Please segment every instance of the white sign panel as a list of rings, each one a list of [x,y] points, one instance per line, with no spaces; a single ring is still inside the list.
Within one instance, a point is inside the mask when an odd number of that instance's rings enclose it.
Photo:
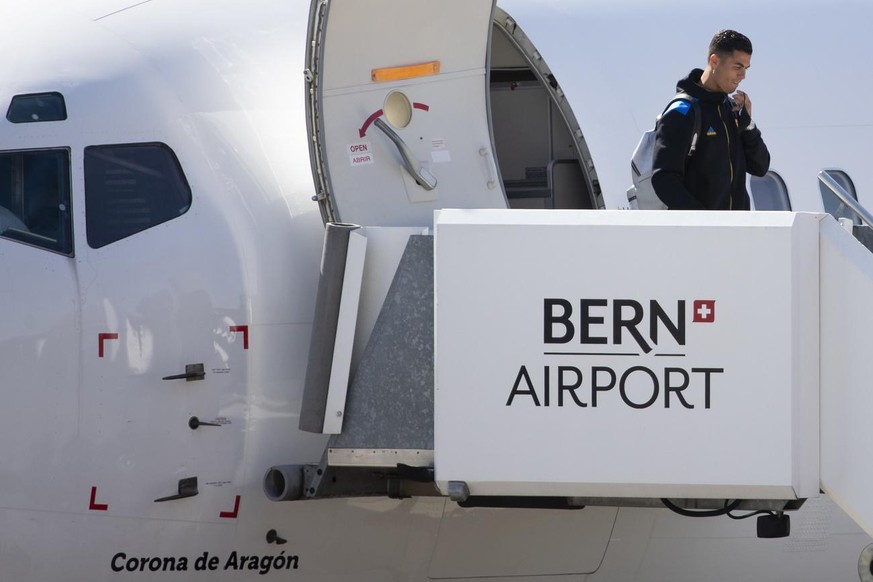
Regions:
[[[371,142],[357,142],[359,143],[349,144],[347,148],[349,156],[350,163],[352,167],[372,164],[374,163],[374,157]]]
[[[581,211],[440,211],[436,223],[436,346],[435,459],[437,480],[444,489],[448,481],[466,481],[472,495],[532,495],[630,497],[791,498],[818,493],[818,425],[806,427],[800,419],[818,416],[818,216],[786,213],[680,213]]]

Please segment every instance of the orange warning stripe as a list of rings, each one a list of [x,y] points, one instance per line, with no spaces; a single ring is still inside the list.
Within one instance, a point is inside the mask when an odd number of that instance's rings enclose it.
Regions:
[[[371,73],[372,82],[385,82],[410,79],[428,76],[436,75],[440,73],[440,61],[432,61],[424,63],[395,67],[373,69]]]

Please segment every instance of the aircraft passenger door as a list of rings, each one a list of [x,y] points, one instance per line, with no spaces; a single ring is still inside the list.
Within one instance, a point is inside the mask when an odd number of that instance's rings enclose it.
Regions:
[[[486,62],[494,0],[446,0],[436,3],[426,0],[333,0],[329,3],[313,2],[307,73],[311,88],[308,109],[316,176],[321,195],[328,194],[333,220],[372,226],[431,226],[434,208],[501,208],[507,205],[497,170],[488,122]]]

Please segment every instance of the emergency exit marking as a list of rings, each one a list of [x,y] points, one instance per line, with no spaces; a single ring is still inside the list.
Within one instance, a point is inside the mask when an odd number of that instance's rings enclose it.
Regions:
[[[243,333],[243,347],[245,351],[249,349],[249,326],[230,326],[228,330],[232,333]]]
[[[96,496],[97,486],[92,486],[91,491],[89,509],[93,511],[108,511],[108,504],[100,504],[96,503]]]
[[[99,349],[99,358],[104,358],[104,342],[107,340],[117,340],[120,336],[116,333],[100,333],[98,337]]]
[[[235,498],[235,501],[233,510],[229,512],[220,512],[220,518],[234,519],[238,517],[241,496],[237,495]]]
[[[715,323],[715,300],[695,300],[693,304],[693,323]]]

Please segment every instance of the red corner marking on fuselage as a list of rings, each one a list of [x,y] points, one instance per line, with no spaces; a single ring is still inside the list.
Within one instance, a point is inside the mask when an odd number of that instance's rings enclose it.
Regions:
[[[425,104],[417,102],[413,102],[413,108],[421,110],[427,112],[429,112],[429,106]]]
[[[116,333],[101,333],[98,335],[99,351],[99,358],[104,358],[104,342],[107,340],[118,340],[120,336]]]
[[[244,325],[242,326],[230,326],[229,331],[232,333],[243,333],[243,346],[244,350],[249,350],[249,326]]]
[[[93,486],[91,490],[90,502],[89,506],[89,510],[96,511],[108,511],[108,504],[100,504],[96,503],[96,495],[97,487]]]
[[[238,516],[241,496],[237,495],[235,499],[235,502],[233,510],[229,512],[220,512],[220,518],[236,519]]]

